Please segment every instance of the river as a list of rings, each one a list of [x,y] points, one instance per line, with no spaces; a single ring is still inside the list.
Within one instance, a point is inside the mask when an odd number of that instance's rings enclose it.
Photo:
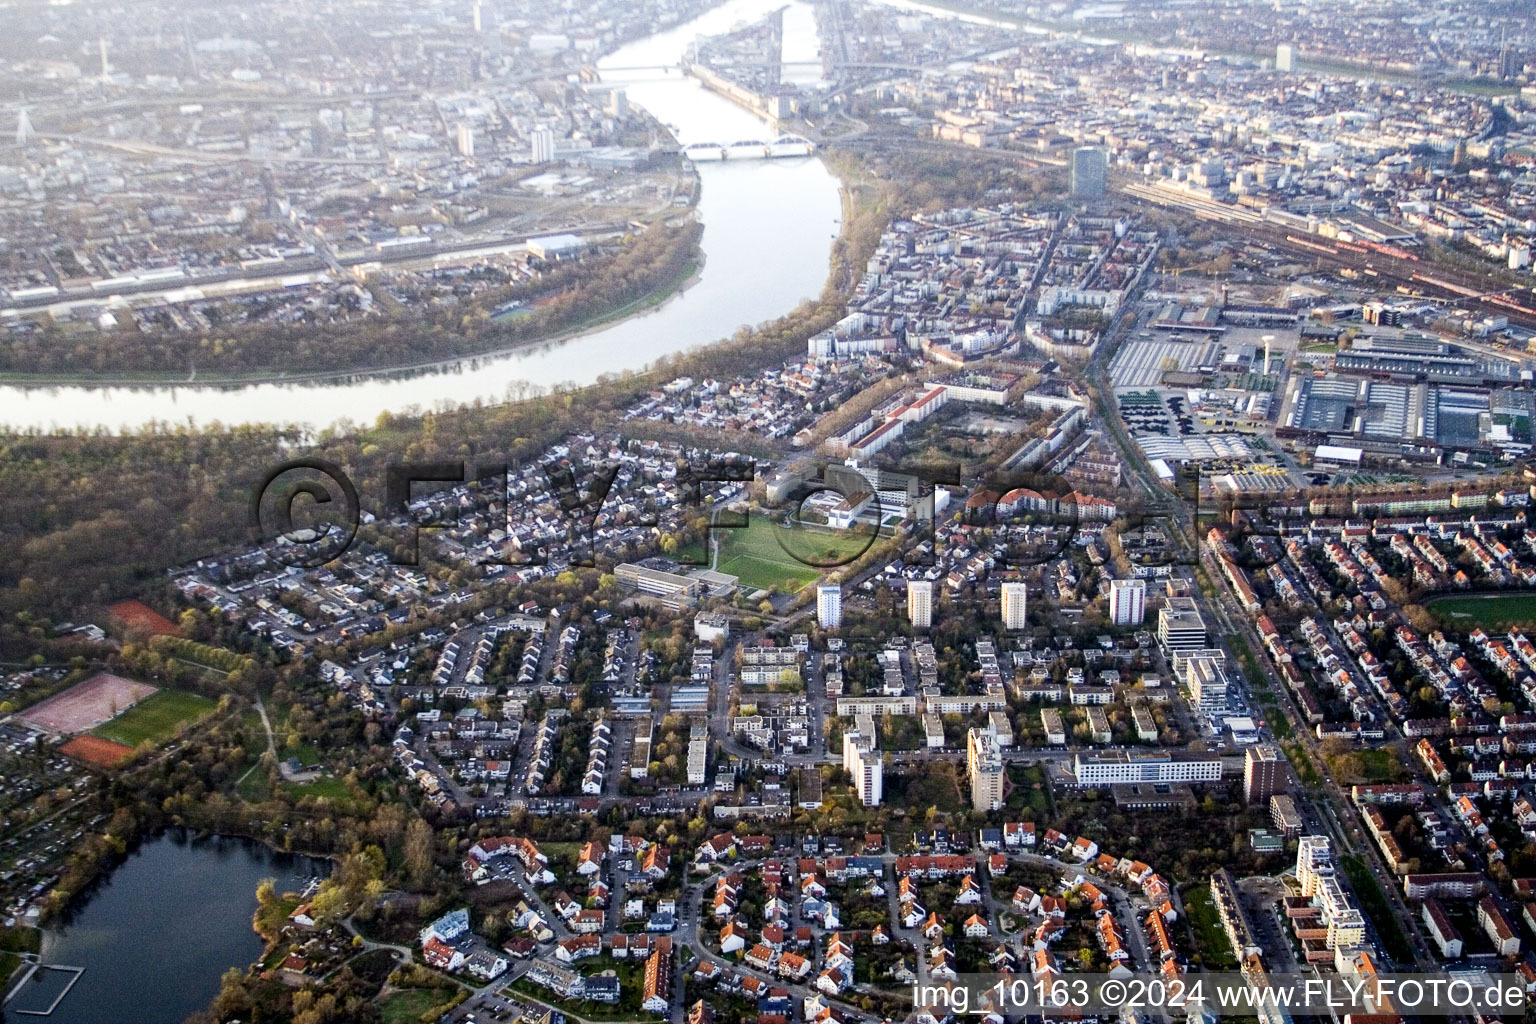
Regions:
[[[208,1006],[219,988],[221,976],[230,967],[244,968],[263,954],[263,942],[250,927],[260,880],[274,877],[279,892],[299,890],[308,878],[330,873],[326,862],[279,853],[253,841],[223,837],[192,838],[178,831],[147,839],[118,866],[87,889],[62,918],[44,931],[43,956],[45,964],[86,968],[52,1016],[37,1019],[52,1024],[179,1024],[189,1015]],[[10,1019],[26,1020],[15,1011],[47,1007],[65,979],[60,973],[47,971],[48,979],[31,984],[5,1008]]]
[[[842,225],[839,183],[818,157],[701,164],[698,216],[703,225],[701,245],[705,260],[697,282],[654,310],[561,342],[446,363],[431,371],[404,375],[363,374],[320,381],[238,385],[0,387],[0,429],[54,431],[79,427],[120,431],[153,422],[198,425],[256,423],[293,424],[319,429],[347,423],[370,424],[382,414],[505,401],[521,383],[545,389],[561,384],[589,385],[602,375],[642,369],[662,357],[727,338],[740,327],[774,319],[820,293],[828,273],[830,245]],[[671,128],[681,143],[773,137],[769,125],[672,68],[668,71],[615,71],[604,80],[625,88],[629,100]],[[723,33],[785,5],[783,0],[730,0],[685,24],[622,47],[599,62],[599,69],[673,66],[697,36]],[[782,60],[815,61],[820,43],[813,28],[806,30],[806,3],[791,0]]]

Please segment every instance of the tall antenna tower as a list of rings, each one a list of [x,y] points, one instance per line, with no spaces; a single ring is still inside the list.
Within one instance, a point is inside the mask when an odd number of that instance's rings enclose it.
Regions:
[[[183,28],[183,39],[189,66],[190,76],[194,79],[200,78],[200,69],[195,46],[191,36],[190,28],[184,21]]]

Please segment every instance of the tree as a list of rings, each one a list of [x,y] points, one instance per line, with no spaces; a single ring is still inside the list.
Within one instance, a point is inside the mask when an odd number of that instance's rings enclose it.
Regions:
[[[346,909],[346,894],[344,889],[329,880],[323,882],[310,904],[311,914],[318,923],[328,924],[344,916]]]
[[[418,889],[427,887],[433,872],[434,837],[431,827],[423,820],[419,818],[412,820],[407,827],[404,848],[404,861],[406,874],[411,886]]]

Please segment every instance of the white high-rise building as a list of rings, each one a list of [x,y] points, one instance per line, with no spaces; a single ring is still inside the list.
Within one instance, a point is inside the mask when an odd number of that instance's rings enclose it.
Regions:
[[[1002,621],[1005,629],[1012,631],[1026,629],[1027,586],[1021,582],[1005,582],[1002,586]]]
[[[838,629],[841,624],[841,606],[842,592],[840,584],[822,584],[817,587],[817,619],[823,629]]]
[[[479,33],[483,31],[483,10],[481,0],[475,0],[472,6],[472,28],[475,33]]]
[[[1146,581],[1139,579],[1111,580],[1109,594],[1109,616],[1112,623],[1119,626],[1129,626],[1140,625],[1144,622],[1146,591]]]
[[[530,135],[531,147],[531,158],[533,163],[538,164],[553,162],[555,153],[554,136],[552,130],[545,126],[537,126]]]
[[[1228,682],[1220,664],[1213,658],[1193,657],[1188,660],[1186,668],[1186,682],[1189,688],[1193,705],[1203,714],[1214,715],[1228,711]]]
[[[457,148],[460,155],[467,158],[473,158],[475,151],[475,143],[473,126],[467,123],[462,122],[457,125]]]
[[[909,620],[914,629],[927,629],[932,625],[933,583],[928,581],[910,581],[907,587],[907,599]]]
[[[1295,70],[1295,48],[1289,44],[1279,44],[1276,48],[1275,66],[1278,71],[1289,72]]]
[[[1158,626],[1158,638],[1167,652],[1179,652],[1203,649],[1208,645],[1204,621],[1194,597],[1179,596],[1168,598],[1165,606],[1161,609]]]
[[[1329,838],[1308,834],[1299,839],[1295,874],[1305,897],[1321,910],[1322,923],[1327,927],[1326,946],[1331,949],[1355,949],[1366,941],[1364,918],[1338,876]]]
[[[862,804],[867,807],[879,806],[883,798],[883,759],[875,744],[874,735],[866,735],[856,728],[844,731],[843,743],[844,768],[851,776],[853,786]]]
[[[972,727],[967,733],[967,773],[969,778],[971,799],[973,809],[984,811],[993,811],[1002,807],[1004,784],[1004,772],[1001,751],[996,738],[992,733]]]
[[[21,108],[18,117],[15,140],[18,147],[26,146],[31,140],[33,133],[33,127],[26,108]]]

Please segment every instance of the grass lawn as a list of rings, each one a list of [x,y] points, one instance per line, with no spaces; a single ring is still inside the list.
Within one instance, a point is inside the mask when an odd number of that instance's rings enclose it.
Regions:
[[[1221,924],[1209,884],[1191,887],[1183,892],[1183,902],[1203,964],[1217,970],[1237,970],[1237,964],[1230,942]]]
[[[22,964],[22,960],[18,954],[6,951],[0,951],[0,995],[4,994],[12,978]]]
[[[409,989],[391,993],[380,1004],[380,1015],[385,1024],[418,1024],[429,1011],[448,1002],[452,995],[451,990],[425,989]]]
[[[720,552],[717,571],[739,577],[745,589],[776,589],[781,592],[794,593],[819,579],[823,573],[855,559],[871,546],[868,535],[802,525],[792,529],[778,525],[764,516],[751,516],[747,528],[716,530]],[[707,563],[709,558],[702,544],[680,550],[679,555]]]
[[[183,691],[160,690],[92,732],[96,736],[134,748],[147,741],[157,746],[172,738],[181,724],[195,722],[214,710],[216,702],[209,698]]]
[[[294,748],[285,748],[280,751],[281,758],[296,757],[302,766],[309,767],[320,763],[319,750],[311,743],[305,742]]]
[[[354,796],[341,779],[334,777],[324,777],[309,783],[290,785],[289,790],[295,798],[309,797],[326,799],[336,802],[350,801]]]
[[[1361,758],[1367,783],[1374,784],[1392,782],[1397,780],[1401,768],[1394,751],[1386,749],[1363,749],[1356,752]]]
[[[1479,627],[1486,629],[1536,623],[1536,593],[1522,593],[1454,596],[1428,601],[1426,606],[1435,616],[1448,624],[1462,628]]]
[[[247,803],[257,803],[268,798],[269,789],[265,772],[261,771],[258,757],[250,757],[236,776],[236,793],[240,799]]]

